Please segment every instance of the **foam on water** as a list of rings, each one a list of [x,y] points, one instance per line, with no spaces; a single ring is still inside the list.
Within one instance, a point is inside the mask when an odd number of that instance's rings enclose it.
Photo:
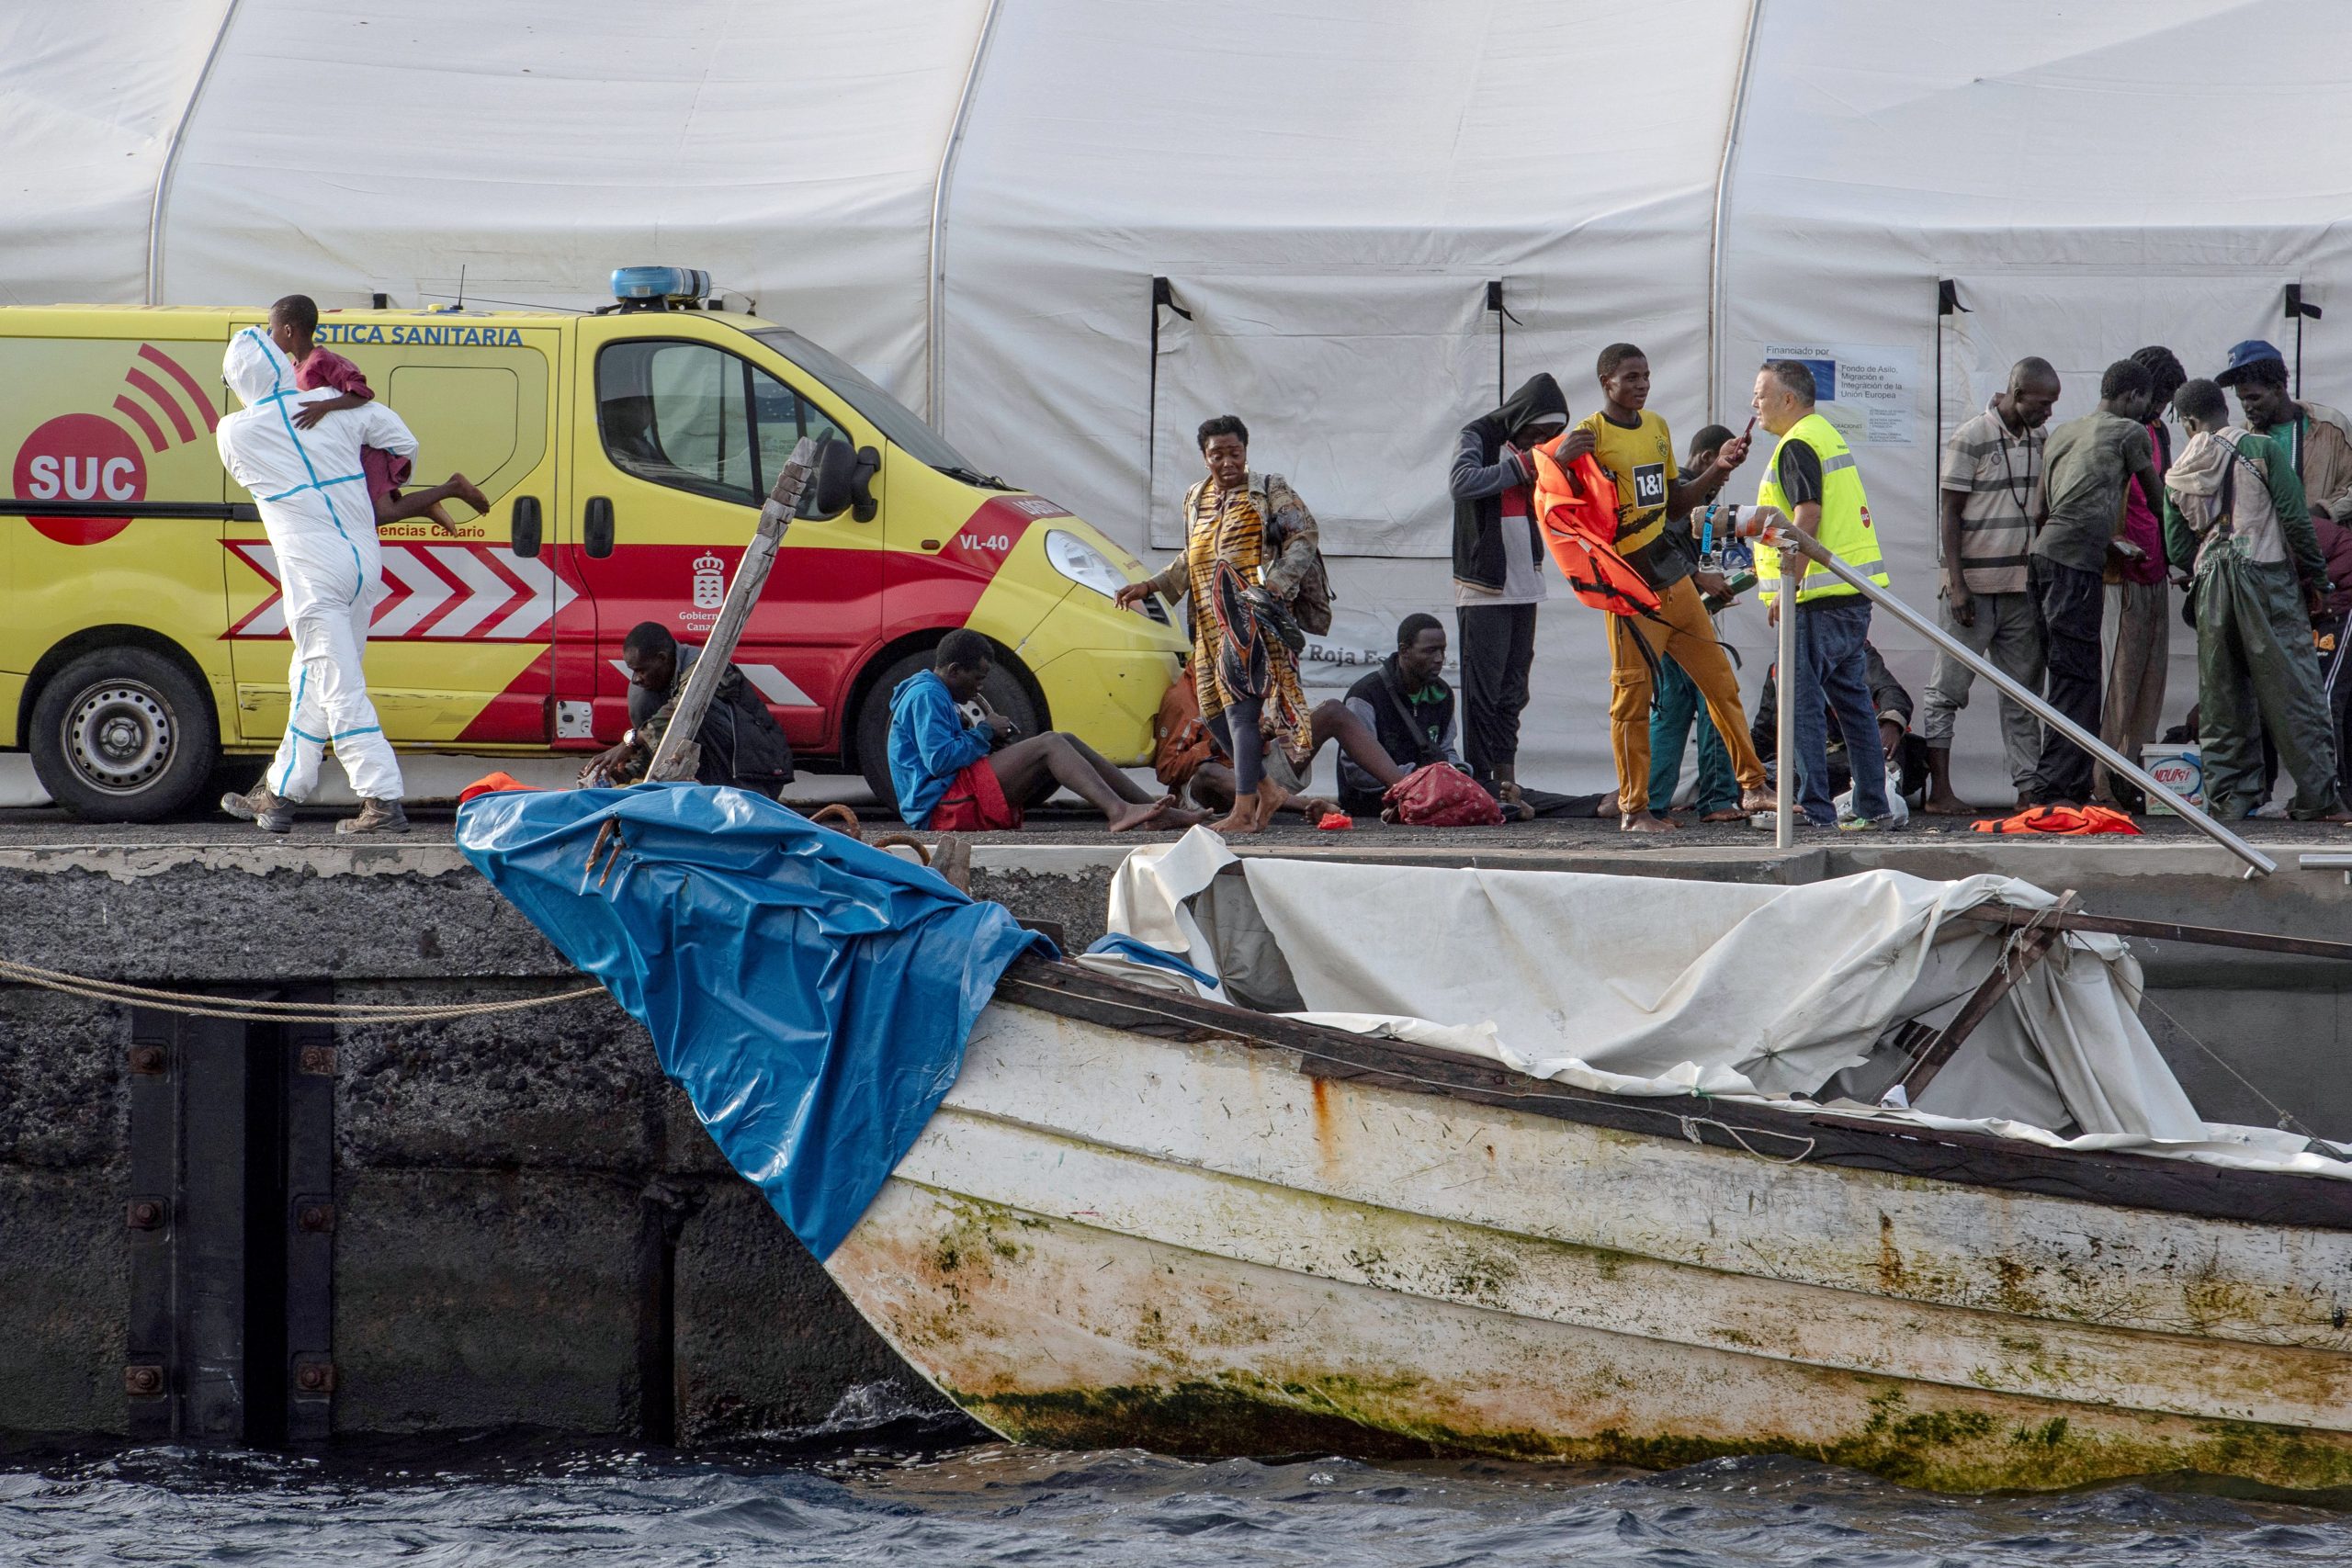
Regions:
[[[2308,1506],[2130,1484],[2056,1496],[1941,1497],[1787,1458],[1717,1461],[1664,1474],[1472,1461],[1373,1465],[1339,1458],[1273,1463],[1184,1461],[1131,1451],[1064,1453],[999,1445],[931,1450],[921,1433],[893,1428],[897,1448],[776,1446],[698,1457],[503,1441],[295,1458],[150,1448],[97,1458],[14,1457],[0,1469],[0,1562],[65,1565],[133,1562],[445,1565],[626,1562],[654,1567],[734,1562],[1192,1565],[1720,1564],[1798,1568],[2002,1568],[2006,1565],[2338,1563],[2352,1560],[2352,1517]]]

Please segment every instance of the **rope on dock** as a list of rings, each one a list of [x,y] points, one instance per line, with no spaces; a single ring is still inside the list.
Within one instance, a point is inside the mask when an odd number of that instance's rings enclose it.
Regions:
[[[91,1000],[198,1017],[255,1022],[349,1024],[353,1025],[435,1021],[527,1010],[606,994],[601,984],[548,995],[490,1001],[425,1005],[285,1002],[228,998],[149,987],[71,974],[0,958],[0,981],[12,981]]]

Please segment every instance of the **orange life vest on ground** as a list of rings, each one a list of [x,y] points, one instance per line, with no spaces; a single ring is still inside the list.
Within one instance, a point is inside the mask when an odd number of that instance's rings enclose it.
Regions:
[[[2081,807],[2033,807],[2005,818],[1982,820],[1973,824],[1975,832],[1996,834],[2040,834],[2059,835],[2139,834],[2143,831],[2125,814],[2109,807],[2093,805]]]
[[[1619,615],[1656,615],[1661,604],[1657,592],[1614,548],[1618,522],[1618,488],[1589,453],[1564,468],[1555,453],[1566,435],[1530,452],[1537,471],[1532,500],[1538,525],[1555,562],[1577,596],[1589,605]]]

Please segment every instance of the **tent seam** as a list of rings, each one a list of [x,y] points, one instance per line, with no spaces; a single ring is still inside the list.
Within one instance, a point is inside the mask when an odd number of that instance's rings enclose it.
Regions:
[[[1709,421],[1721,421],[1724,319],[1725,301],[1723,261],[1730,178],[1742,127],[1764,0],[1750,0],[1734,93],[1726,123],[1724,142],[1717,171],[1710,236],[1707,366]]]

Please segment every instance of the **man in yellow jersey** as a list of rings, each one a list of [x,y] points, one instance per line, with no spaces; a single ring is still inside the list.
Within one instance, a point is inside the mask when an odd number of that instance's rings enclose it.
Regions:
[[[1742,808],[1753,812],[1775,807],[1766,771],[1749,740],[1737,681],[1703,603],[1703,596],[1727,596],[1730,587],[1719,572],[1696,567],[1690,554],[1664,536],[1669,517],[1678,520],[1715,494],[1747,455],[1749,444],[1744,435],[1726,444],[1710,464],[1681,477],[1670,432],[1662,417],[1646,410],[1651,375],[1648,361],[1638,346],[1619,342],[1602,350],[1596,367],[1604,405],[1571,433],[1562,451],[1565,463],[1589,449],[1618,487],[1617,551],[1660,595],[1657,618],[1605,615],[1611,661],[1611,724],[1623,831],[1658,831],[1677,825],[1654,812],[1647,794],[1651,766],[1649,728],[1655,660],[1669,656],[1702,693],[1740,785]]]
[[[1793,553],[1785,556],[1760,542],[1755,550],[1758,577],[1775,626],[1785,607],[1783,566],[1795,585],[1796,668],[1780,674],[1779,700],[1794,702],[1795,760],[1803,774],[1800,802],[1808,823],[1834,828],[1838,825],[1829,789],[1825,704],[1834,712],[1846,745],[1853,784],[1856,830],[1877,830],[1888,817],[1884,750],[1866,672],[1871,604],[1858,591]],[[1787,525],[1813,537],[1880,586],[1889,582],[1853,456],[1835,426],[1816,412],[1814,373],[1803,360],[1776,360],[1758,372],[1752,399],[1758,420],[1779,441],[1758,491],[1758,522]]]

